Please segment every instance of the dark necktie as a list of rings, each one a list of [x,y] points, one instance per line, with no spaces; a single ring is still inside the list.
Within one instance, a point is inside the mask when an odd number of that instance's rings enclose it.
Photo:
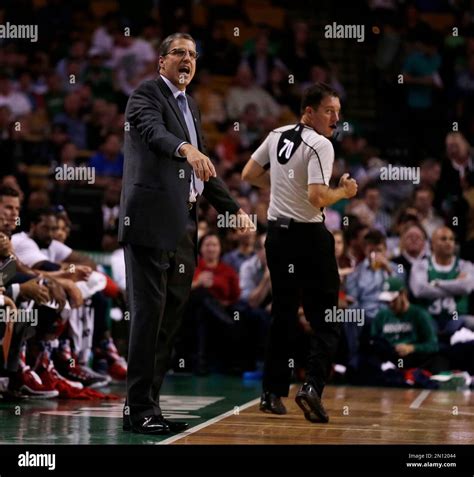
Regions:
[[[180,93],[177,97],[178,104],[182,113],[184,117],[191,140],[191,144],[197,148],[198,148],[198,142],[197,137],[196,130],[193,117],[189,107],[184,93]],[[191,187],[192,186],[195,192],[201,196],[204,188],[204,182],[196,176],[193,170]]]

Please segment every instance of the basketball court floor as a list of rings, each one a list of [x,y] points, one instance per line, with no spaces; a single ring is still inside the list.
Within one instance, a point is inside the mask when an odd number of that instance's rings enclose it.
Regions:
[[[292,398],[299,387],[292,386],[290,398],[284,400],[289,414],[282,416],[261,413],[258,409],[260,381],[244,381],[239,378],[216,375],[202,377],[171,375],[165,381],[162,403],[165,418],[182,419],[190,424],[190,429],[181,434],[151,437],[122,431],[122,401],[28,400],[12,403],[0,402],[0,444],[159,444],[163,445],[210,444],[444,444],[474,444],[474,393],[470,391],[440,391],[342,386],[327,386],[324,396],[324,402],[330,416],[329,424],[313,424],[305,420],[302,413]],[[124,384],[109,387],[110,392],[124,396]]]

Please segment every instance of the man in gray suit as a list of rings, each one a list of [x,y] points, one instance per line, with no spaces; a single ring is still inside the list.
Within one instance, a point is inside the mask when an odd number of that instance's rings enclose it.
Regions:
[[[221,213],[239,214],[238,221],[244,229],[253,227],[250,219],[233,200],[223,182],[217,177],[213,164],[205,153],[198,109],[193,99],[184,92],[195,74],[197,54],[195,40],[188,34],[175,33],[166,38],[160,47],[158,79],[143,82],[131,95],[126,110],[126,121],[130,128],[125,134],[125,159],[119,228],[119,241],[124,244],[128,301],[131,322],[128,359],[127,400],[124,409],[124,430],[147,434],[164,434],[181,431],[187,428],[187,423],[169,421],[162,417],[159,401],[160,390],[191,287],[197,256],[196,241],[197,202],[201,194]]]

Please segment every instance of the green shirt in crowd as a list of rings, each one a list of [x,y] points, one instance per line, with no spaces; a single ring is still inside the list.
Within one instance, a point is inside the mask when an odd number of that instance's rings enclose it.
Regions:
[[[424,309],[416,305],[411,304],[405,313],[396,316],[391,309],[381,309],[377,314],[371,324],[371,337],[383,337],[394,346],[398,344],[413,344],[415,348],[415,352],[426,353],[433,353],[438,351],[438,342],[436,334],[431,323],[432,318]]]

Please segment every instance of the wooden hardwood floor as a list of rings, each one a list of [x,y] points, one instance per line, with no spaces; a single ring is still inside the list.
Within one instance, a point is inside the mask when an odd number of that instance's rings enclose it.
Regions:
[[[260,412],[257,403],[243,410],[184,435],[176,436],[170,443],[183,445],[188,444],[474,444],[474,392],[437,391],[355,387],[341,386],[337,387],[329,386],[324,393],[323,400],[331,421],[327,424],[314,424],[307,421],[293,399],[298,387],[293,388],[289,398],[284,400],[289,413],[284,416],[277,416]]]

